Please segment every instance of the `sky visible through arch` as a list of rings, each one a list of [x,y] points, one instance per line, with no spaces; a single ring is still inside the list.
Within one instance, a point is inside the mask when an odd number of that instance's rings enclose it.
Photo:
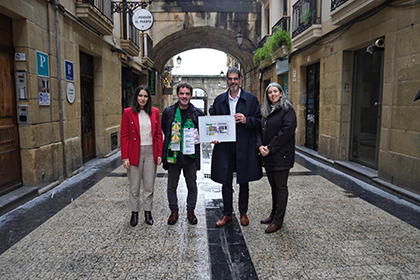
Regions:
[[[202,49],[196,49],[190,50],[180,53],[174,57],[174,66],[175,66],[172,70],[172,74],[176,76],[179,75],[219,75],[222,70],[225,74],[227,70],[226,61],[227,63],[227,57],[225,53],[214,49],[200,48]],[[182,60],[181,65],[178,67],[176,59],[179,55]]]

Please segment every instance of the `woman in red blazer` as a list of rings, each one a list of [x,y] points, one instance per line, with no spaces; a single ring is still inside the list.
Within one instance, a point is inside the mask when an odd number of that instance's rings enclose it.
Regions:
[[[160,117],[158,109],[150,105],[152,103],[150,90],[147,86],[141,85],[136,89],[134,93],[131,107],[124,109],[121,125],[121,154],[123,162],[123,166],[127,169],[128,178],[130,183],[129,198],[129,207],[132,212],[130,223],[134,227],[137,225],[140,200],[140,189],[141,181],[143,181],[143,208],[145,212],[145,222],[151,226],[154,222],[151,214],[154,188],[157,166],[161,164],[162,160],[162,137]]]

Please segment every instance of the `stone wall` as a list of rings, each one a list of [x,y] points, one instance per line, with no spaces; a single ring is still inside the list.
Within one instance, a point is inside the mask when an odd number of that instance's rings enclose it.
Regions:
[[[121,62],[116,54],[111,51],[111,40],[87,29],[73,17],[60,11],[58,19],[59,26],[60,59],[61,77],[58,78],[55,15],[55,8],[47,1],[32,1],[14,0],[0,4],[0,13],[4,14],[12,19],[13,29],[13,41],[16,53],[26,53],[26,61],[16,61],[14,66],[15,70],[27,70],[28,90],[29,100],[19,100],[17,104],[28,104],[30,125],[25,126],[19,125],[19,133],[22,169],[22,180],[24,185],[43,187],[64,177],[69,177],[83,166],[82,145],[80,73],[79,52],[84,52],[94,57],[94,108],[96,152],[96,157],[103,157],[111,152],[111,141],[110,134],[117,132],[119,138],[121,115]],[[39,105],[38,86],[39,78],[37,74],[36,51],[48,54],[49,62],[49,77],[44,79],[49,79],[51,103],[48,107]],[[65,80],[64,64],[65,60],[73,61],[74,65],[74,85],[76,97],[74,103],[68,102],[66,96],[66,87],[69,82]],[[75,1],[60,1],[62,5],[67,6],[68,10],[74,12]],[[59,95],[59,78],[61,83],[62,121],[60,121]],[[64,145],[66,171],[63,170],[63,141]],[[60,136],[60,130],[62,126],[64,140]]]
[[[414,192],[420,194],[420,126],[417,122],[420,118],[420,101],[412,102],[420,87],[420,21],[414,16],[420,12],[419,6],[409,9],[399,9],[387,8],[367,19],[356,23],[340,36],[333,40],[333,52],[330,53],[330,41],[335,35],[328,37],[306,50],[292,54],[290,69],[296,71],[296,81],[289,80],[291,98],[295,106],[298,118],[297,145],[304,146],[305,142],[305,105],[300,102],[302,95],[306,95],[306,67],[316,62],[320,62],[319,139],[319,155],[335,160],[349,160],[350,156],[351,110],[352,102],[354,61],[354,51],[374,43],[377,38],[384,37],[385,41],[383,72],[382,94],[379,153],[377,170],[379,178]]]

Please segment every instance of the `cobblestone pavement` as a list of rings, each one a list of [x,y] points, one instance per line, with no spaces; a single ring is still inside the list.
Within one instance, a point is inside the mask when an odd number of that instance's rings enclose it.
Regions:
[[[216,279],[214,271],[218,268],[210,263],[206,219],[206,201],[220,198],[220,186],[205,177],[206,165],[198,175],[199,191],[196,213],[199,222],[196,226],[188,224],[186,216],[186,186],[181,174],[179,189],[180,218],[174,226],[166,225],[170,212],[167,204],[165,171],[159,167],[156,180],[153,210],[154,226],[145,225],[141,212],[139,225],[133,228],[129,223],[130,213],[128,209],[128,182],[124,168],[120,166],[47,221],[0,255],[0,279]],[[249,227],[240,227],[257,275],[254,279],[420,279],[420,230],[341,188],[297,163],[289,176],[289,201],[284,226],[275,234],[264,234],[265,226],[258,222],[269,214],[271,201],[269,185],[266,177],[250,184]]]

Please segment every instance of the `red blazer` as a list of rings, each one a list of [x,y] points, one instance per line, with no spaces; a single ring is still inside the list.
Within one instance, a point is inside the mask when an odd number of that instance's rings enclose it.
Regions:
[[[140,140],[139,122],[138,113],[134,113],[131,108],[125,108],[123,114],[121,124],[121,131],[120,136],[121,140],[121,155],[122,159],[129,159],[131,165],[139,166],[140,144],[141,138]],[[150,115],[152,135],[153,139],[153,151],[154,161],[157,165],[157,157],[162,157],[162,138],[161,125],[159,113],[158,109],[152,106],[152,114]]]

